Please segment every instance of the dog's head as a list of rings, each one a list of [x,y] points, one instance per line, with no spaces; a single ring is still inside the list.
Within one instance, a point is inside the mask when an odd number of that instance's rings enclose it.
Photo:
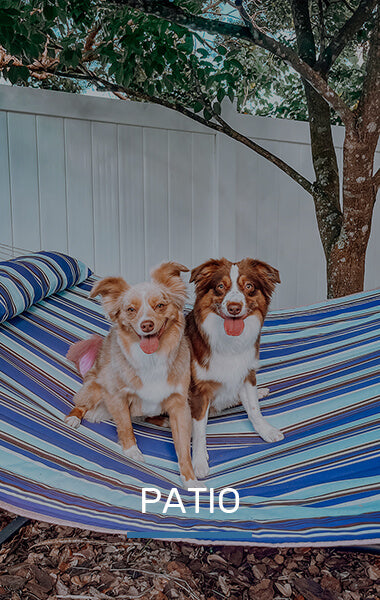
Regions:
[[[236,263],[233,263],[224,258],[218,260],[211,259],[192,270],[190,281],[195,283],[196,291],[195,310],[202,323],[210,312],[214,312],[224,319],[224,330],[228,335],[239,336],[244,329],[244,320],[254,314],[259,314],[262,322],[266,314],[276,284],[281,282],[278,270],[261,261],[250,258],[246,258]]]
[[[184,328],[183,308],[186,298],[186,284],[181,280],[180,273],[189,270],[179,263],[167,262],[160,265],[151,272],[151,281],[130,286],[121,277],[108,277],[98,282],[91,291],[90,297],[101,295],[104,309],[108,316],[124,333],[132,335],[134,341],[139,341],[140,348],[147,354],[151,354],[159,350],[165,337],[169,335],[174,336],[179,340]]]

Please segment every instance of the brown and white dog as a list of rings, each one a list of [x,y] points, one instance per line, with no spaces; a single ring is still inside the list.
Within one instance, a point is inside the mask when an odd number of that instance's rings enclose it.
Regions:
[[[259,366],[259,347],[261,330],[276,283],[280,283],[279,272],[266,263],[249,258],[233,263],[223,258],[219,260],[210,260],[193,269],[191,273],[190,281],[195,283],[196,298],[193,310],[187,315],[186,334],[191,344],[191,369],[190,402],[193,420],[192,444],[193,448],[193,467],[197,477],[206,477],[209,471],[206,443],[206,428],[209,412],[216,413],[233,406],[242,403],[256,431],[265,441],[275,442],[284,438],[283,434],[262,417],[259,406],[259,396],[256,384],[256,372]]]
[[[100,294],[104,308],[113,325],[109,333],[97,350],[95,361],[84,377],[84,384],[74,398],[75,406],[66,418],[66,423],[77,428],[85,414],[88,420],[98,421],[111,416],[116,423],[119,441],[126,456],[137,461],[144,461],[143,455],[137,446],[130,417],[167,414],[170,419],[174,444],[178,457],[180,472],[185,487],[197,486],[190,455],[191,430],[191,415],[188,399],[188,391],[190,380],[190,351],[188,342],[184,335],[185,323],[183,309],[186,296],[186,284],[181,280],[180,273],[189,269],[177,263],[169,262],[161,265],[151,273],[151,281],[130,286],[121,277],[108,277],[96,283],[89,296],[93,298]]]

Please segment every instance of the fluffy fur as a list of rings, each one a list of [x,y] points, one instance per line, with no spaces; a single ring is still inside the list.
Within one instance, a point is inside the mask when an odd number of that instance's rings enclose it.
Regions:
[[[191,348],[191,371],[190,402],[193,420],[193,464],[196,476],[205,477],[209,471],[206,444],[206,428],[209,411],[216,413],[226,408],[242,403],[256,431],[265,441],[274,442],[283,439],[282,433],[271,425],[262,417],[258,403],[259,395],[256,385],[256,372],[259,366],[259,349],[261,328],[276,284],[280,282],[278,270],[265,263],[248,257],[235,264],[223,258],[219,260],[209,260],[192,271],[190,281],[195,283],[196,291],[196,298],[193,310],[187,315],[186,332]],[[261,397],[270,391],[262,390]]]
[[[137,446],[130,417],[167,414],[169,417],[181,475],[185,488],[197,485],[190,457],[191,416],[188,400],[188,390],[190,379],[190,352],[188,342],[184,335],[185,322],[183,312],[186,295],[186,286],[180,276],[181,271],[189,271],[185,266],[169,261],[157,267],[151,274],[151,281],[131,286],[120,277],[108,277],[96,283],[89,296],[93,298],[100,295],[104,309],[112,323],[111,330],[99,347],[93,366],[85,373],[83,386],[74,398],[75,406],[65,420],[69,425],[77,427],[84,416],[93,421],[111,416],[117,427],[119,441],[126,456],[137,461],[144,461],[143,455]],[[83,347],[71,352],[71,358],[79,358]]]
[[[78,371],[83,378],[93,365],[104,339],[103,337],[96,334],[87,339],[79,341],[71,345],[66,355],[67,359],[74,363]]]

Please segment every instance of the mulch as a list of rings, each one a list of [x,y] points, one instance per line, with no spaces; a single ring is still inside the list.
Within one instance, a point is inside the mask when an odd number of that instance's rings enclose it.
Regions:
[[[126,536],[103,534],[30,520],[15,536],[0,547],[0,599],[13,600],[108,600],[112,598],[151,600],[220,600],[226,598],[233,600],[380,600],[380,557],[373,555],[328,548],[279,548],[207,546],[142,539],[128,540]],[[0,511],[0,530],[15,516]]]

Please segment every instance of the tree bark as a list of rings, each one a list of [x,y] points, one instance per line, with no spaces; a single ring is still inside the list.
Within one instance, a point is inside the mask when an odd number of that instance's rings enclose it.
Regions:
[[[313,197],[319,232],[324,252],[327,259],[333,245],[339,236],[342,224],[342,215],[340,203],[339,174],[331,127],[329,105],[305,81],[304,83],[309,115],[309,123],[313,164],[316,180],[313,186],[314,190]]]
[[[339,236],[333,245],[327,257],[327,268],[328,298],[338,297],[362,291],[364,287],[365,266],[366,252],[371,230],[373,210],[376,198],[376,189],[372,174],[374,154],[373,149],[367,146],[365,138],[361,140],[357,131],[352,132],[348,131],[345,137],[343,167],[343,200],[344,208],[342,228]]]
[[[371,229],[373,209],[376,197],[376,180],[373,176],[374,154],[378,138],[379,86],[378,64],[379,56],[379,31],[377,23],[373,31],[362,100],[352,123],[346,123],[346,131],[343,154],[342,208],[340,203],[339,174],[332,136],[329,105],[311,86],[303,79],[308,108],[313,164],[316,178],[313,197],[320,236],[326,259],[328,298],[338,297],[362,291],[364,287],[365,263],[366,252]],[[292,0],[292,9],[299,56],[313,68],[318,68],[314,37],[311,25],[308,3],[301,0]],[[322,75],[327,78],[328,69]]]
[[[365,265],[366,252],[370,235],[373,211],[378,187],[377,174],[373,175],[374,157],[379,137],[380,111],[380,7],[378,6],[375,18],[376,22],[371,36],[370,45],[362,94],[355,117],[355,124],[354,128],[346,127],[346,132],[343,151],[343,219],[341,231],[327,258],[328,298],[337,297],[362,291],[364,287]]]
[[[303,82],[308,109],[312,157],[315,176],[315,182],[313,186],[313,197],[319,232],[326,259],[327,260],[332,248],[340,233],[342,222],[342,216],[340,204],[339,175],[335,149],[333,142],[330,115],[330,108],[327,103],[304,78]],[[317,59],[315,41],[311,23],[308,3],[303,0],[293,0],[291,5],[296,35],[298,52],[303,61],[315,68]]]

